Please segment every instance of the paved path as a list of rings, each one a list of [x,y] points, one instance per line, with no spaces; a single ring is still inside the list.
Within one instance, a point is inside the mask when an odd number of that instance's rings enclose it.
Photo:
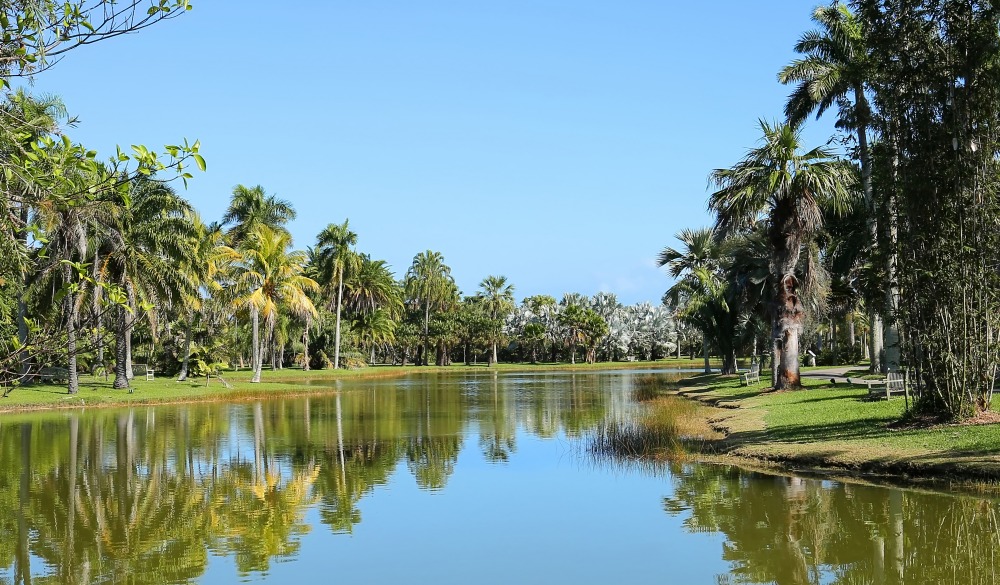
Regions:
[[[859,366],[839,366],[806,371],[801,371],[800,376],[806,378],[811,378],[829,380],[831,379],[837,383],[848,383],[848,378],[844,377],[848,371],[859,369]],[[853,383],[859,383],[856,379]]]

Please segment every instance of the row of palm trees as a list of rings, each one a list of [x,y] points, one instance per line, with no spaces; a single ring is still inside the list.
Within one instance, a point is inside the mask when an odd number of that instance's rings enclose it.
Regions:
[[[659,261],[678,280],[665,297],[681,322],[702,332],[706,348],[722,352],[726,372],[735,370],[736,354],[769,347],[775,388],[798,388],[804,331],[817,349],[826,332],[863,323],[870,334],[865,344],[873,372],[908,368],[910,379],[921,392],[917,408],[953,419],[990,408],[1000,346],[996,341],[1000,307],[996,228],[1000,174],[996,154],[1000,147],[1000,99],[994,90],[1000,78],[1000,12],[988,5],[934,0],[923,2],[856,0],[817,7],[812,15],[817,28],[802,35],[794,49],[801,55],[779,71],[778,80],[794,87],[785,105],[786,120],[760,123],[761,141],[733,166],[712,171],[709,207],[715,218],[713,227],[679,232],[680,248],[665,247]],[[846,145],[846,158],[825,146],[806,149],[801,140],[801,124],[812,115],[820,116],[835,111],[839,135],[830,141]]]

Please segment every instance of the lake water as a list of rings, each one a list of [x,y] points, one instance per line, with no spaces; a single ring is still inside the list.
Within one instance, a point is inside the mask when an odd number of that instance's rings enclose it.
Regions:
[[[291,399],[56,413],[0,417],[0,583],[165,583],[306,582],[467,584],[1000,583],[1000,507],[996,499],[764,475],[737,468],[686,463],[658,467],[593,460],[585,446],[600,421],[633,416],[637,408],[629,397],[637,372],[494,373],[427,375],[338,384],[339,394]]]

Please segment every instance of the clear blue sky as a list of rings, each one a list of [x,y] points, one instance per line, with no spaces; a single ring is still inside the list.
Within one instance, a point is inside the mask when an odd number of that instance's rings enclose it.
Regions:
[[[197,173],[185,194],[209,222],[221,218],[234,184],[263,185],[268,192],[292,201],[299,215],[291,227],[296,247],[305,248],[326,224],[349,218],[363,251],[387,260],[401,277],[416,253],[430,248],[441,252],[462,290],[470,295],[487,274],[504,274],[516,287],[516,295],[615,292],[622,302],[657,301],[671,282],[655,265],[655,256],[681,228],[708,225],[706,178],[713,168],[731,166],[758,138],[757,118],[779,118],[788,89],[776,83],[776,72],[794,57],[792,46],[810,24],[813,1],[611,2],[533,0],[390,2],[303,1],[291,2],[196,0],[192,12],[138,34],[75,50],[35,81],[34,92],[59,94],[81,123],[69,136],[110,157],[116,144],[157,146],[200,138],[209,172]],[[827,141],[833,125],[825,120],[805,129],[808,145]]]

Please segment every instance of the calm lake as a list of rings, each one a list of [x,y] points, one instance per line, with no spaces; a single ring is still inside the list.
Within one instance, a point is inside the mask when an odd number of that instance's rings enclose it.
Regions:
[[[0,418],[0,583],[233,583],[237,582],[390,584],[829,583],[1000,583],[1000,503],[994,499],[763,475],[731,467],[679,463],[661,468],[595,460],[587,452],[588,437],[603,419],[632,417],[638,408],[629,397],[636,372],[483,373],[426,375],[338,384],[338,395],[224,404],[149,407]]]

